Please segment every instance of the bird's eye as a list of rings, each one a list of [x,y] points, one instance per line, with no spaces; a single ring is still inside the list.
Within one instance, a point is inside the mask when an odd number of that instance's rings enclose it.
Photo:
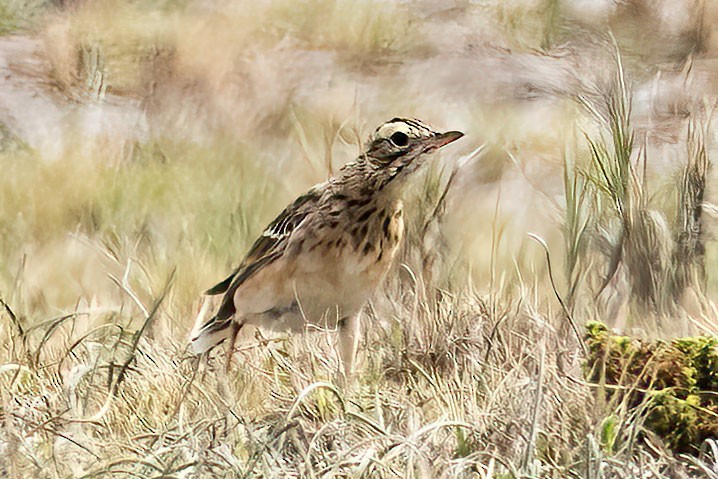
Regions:
[[[393,144],[399,147],[404,147],[408,145],[409,138],[408,137],[405,133],[400,132],[396,132],[391,135],[390,140]]]

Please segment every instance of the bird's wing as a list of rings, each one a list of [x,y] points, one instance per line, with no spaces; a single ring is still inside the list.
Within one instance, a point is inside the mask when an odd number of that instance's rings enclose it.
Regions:
[[[225,319],[234,314],[234,293],[240,285],[255,273],[278,258],[282,256],[288,243],[288,239],[319,201],[323,191],[324,184],[316,186],[298,198],[275,218],[255,242],[239,266],[231,275],[205,292],[205,294],[212,295],[226,293],[216,317],[220,319]]]

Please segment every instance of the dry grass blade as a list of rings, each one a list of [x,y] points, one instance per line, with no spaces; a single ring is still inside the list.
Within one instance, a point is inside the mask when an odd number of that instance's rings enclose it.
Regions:
[[[5,311],[8,315],[13,325],[17,328],[18,332],[23,340],[24,343],[25,339],[25,332],[17,317],[13,311],[10,307],[5,301],[0,298],[0,303]]]
[[[175,271],[173,270],[166,282],[161,294],[155,301],[152,307],[147,313],[141,326],[133,335],[129,353],[125,362],[121,364],[112,388],[113,395],[117,394],[118,389],[124,378],[130,364],[134,361],[139,344],[140,339],[150,326],[157,313],[159,308],[169,292],[174,280],[175,275]]]
[[[40,362],[40,355],[42,354],[44,346],[46,345],[53,335],[59,329],[62,324],[69,320],[75,320],[80,313],[71,313],[46,321],[35,327],[32,329],[41,329],[47,326],[47,328],[36,348],[33,358],[33,364],[37,366]]]
[[[341,409],[345,414],[346,410],[346,405],[342,394],[333,384],[325,382],[317,382],[308,386],[303,390],[300,393],[295,400],[287,413],[285,421],[288,425],[289,422],[297,412],[302,403],[314,390],[325,389],[333,393],[339,401],[341,405]]]
[[[576,338],[578,344],[582,348],[584,355],[588,352],[583,342],[583,338],[571,313],[557,288],[554,278],[551,262],[550,251],[546,242],[539,236],[530,232],[528,236],[542,247],[544,251],[548,270],[549,279],[553,292],[561,307],[566,320],[569,324]]]

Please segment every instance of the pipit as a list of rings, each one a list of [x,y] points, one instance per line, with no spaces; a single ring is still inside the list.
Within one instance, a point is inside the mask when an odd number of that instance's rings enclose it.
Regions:
[[[238,267],[225,279],[207,291],[208,295],[224,294],[217,313],[206,322],[200,317],[191,334],[192,350],[201,353],[228,339],[230,356],[238,333],[244,325],[251,324],[275,330],[303,331],[309,323],[339,330],[338,351],[346,373],[352,373],[360,334],[359,314],[388,272],[401,242],[404,230],[402,197],[407,178],[423,164],[431,152],[462,137],[463,133],[456,131],[439,133],[423,122],[413,119],[395,118],[378,127],[370,137],[365,151],[356,160],[345,165],[338,174],[323,183],[316,185],[281,212],[256,241]]]

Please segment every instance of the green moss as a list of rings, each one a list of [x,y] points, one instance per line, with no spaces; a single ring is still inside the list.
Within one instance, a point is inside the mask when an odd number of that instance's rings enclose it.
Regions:
[[[697,385],[698,389],[708,391],[714,391],[718,390],[718,354],[715,353],[718,349],[718,338],[702,336],[699,337],[678,339],[674,341],[675,347],[691,358],[697,375]]]
[[[649,411],[646,417],[646,426],[660,436],[667,439],[671,448],[678,451],[689,451],[695,447],[699,447],[701,440],[698,425],[701,421],[699,412],[696,408],[700,402],[700,398],[695,395],[687,395],[685,399],[678,398],[672,391],[667,390],[655,394],[651,399]]]
[[[612,403],[624,402],[630,410],[644,407],[644,427],[662,437],[668,446],[676,452],[697,452],[704,439],[718,437],[718,398],[716,394],[705,394],[718,392],[718,339],[706,336],[683,338],[671,341],[645,341],[612,334],[603,323],[592,322],[587,325],[586,343],[589,349],[589,356],[585,366],[585,373],[589,381],[602,385],[613,386],[601,391]],[[611,449],[613,445],[613,433],[603,443]]]

